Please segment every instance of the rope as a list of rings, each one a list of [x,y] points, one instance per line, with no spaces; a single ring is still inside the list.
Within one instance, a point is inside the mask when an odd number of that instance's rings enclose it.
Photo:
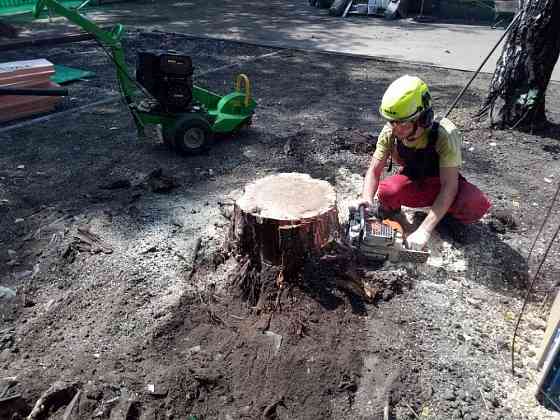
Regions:
[[[516,339],[519,327],[525,310],[537,278],[544,263],[552,246],[560,231],[560,223],[549,243],[536,271],[530,283],[520,312],[516,324],[512,340],[512,349],[511,353],[512,365],[512,374],[515,375],[515,347]],[[527,260],[530,261],[531,256],[537,242],[550,216],[555,203],[560,192],[560,184],[559,182],[557,189],[549,207],[547,213],[531,246]]]

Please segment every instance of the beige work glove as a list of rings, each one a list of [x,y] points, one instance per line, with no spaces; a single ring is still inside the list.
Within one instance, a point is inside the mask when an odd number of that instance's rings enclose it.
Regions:
[[[419,228],[406,238],[406,244],[409,249],[417,251],[422,251],[426,247],[431,235],[432,234],[420,226]]]

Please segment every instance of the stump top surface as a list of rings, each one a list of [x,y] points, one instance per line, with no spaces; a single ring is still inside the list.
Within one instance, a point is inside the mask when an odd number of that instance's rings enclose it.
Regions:
[[[248,185],[242,197],[238,200],[237,205],[245,212],[264,218],[279,220],[297,220],[314,218],[329,211],[336,206],[336,194],[334,188],[326,181],[314,179],[307,174],[291,173],[283,173],[267,176]]]

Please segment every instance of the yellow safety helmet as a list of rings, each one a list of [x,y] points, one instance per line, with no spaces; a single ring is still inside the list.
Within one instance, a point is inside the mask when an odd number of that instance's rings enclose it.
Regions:
[[[384,118],[390,121],[411,121],[427,115],[426,111],[430,111],[431,119],[433,119],[433,113],[431,110],[431,96],[427,84],[419,78],[413,76],[405,75],[392,82],[384,94],[379,111]]]

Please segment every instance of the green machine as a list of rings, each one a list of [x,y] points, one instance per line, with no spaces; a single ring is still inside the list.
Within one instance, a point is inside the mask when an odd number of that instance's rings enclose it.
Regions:
[[[256,104],[252,98],[250,81],[246,75],[240,73],[235,80],[235,90],[227,95],[222,96],[192,84],[193,69],[191,58],[173,51],[139,51],[136,72],[136,79],[131,76],[127,67],[121,40],[123,36],[123,26],[118,24],[110,31],[103,30],[77,10],[70,10],[55,0],[38,0],[33,13],[36,19],[45,8],[66,18],[94,36],[108,54],[116,68],[117,81],[122,95],[130,110],[139,132],[143,133],[146,126],[153,125],[160,126],[164,143],[177,152],[184,154],[194,154],[207,149],[210,145],[214,134],[228,134],[250,125]]]

